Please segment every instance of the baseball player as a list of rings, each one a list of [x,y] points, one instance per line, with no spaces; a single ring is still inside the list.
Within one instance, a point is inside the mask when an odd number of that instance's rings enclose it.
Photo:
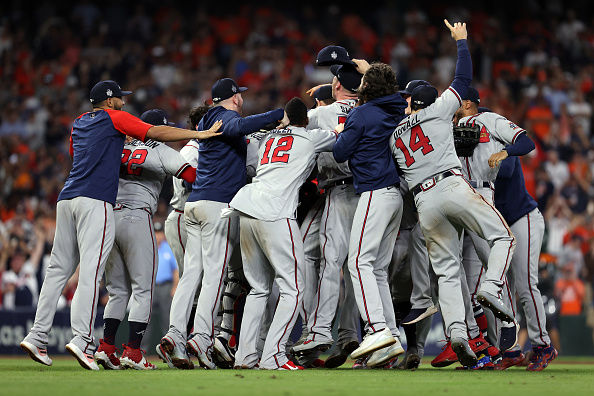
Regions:
[[[472,63],[466,41],[466,24],[457,23],[453,26],[444,20],[458,46],[458,56],[455,79],[450,87],[437,99],[437,90],[430,86],[418,86],[412,93],[412,114],[403,120],[393,132],[390,144],[395,157],[411,188],[419,215],[419,221],[425,236],[431,264],[438,278],[439,286],[439,300],[447,334],[450,338],[452,348],[464,366],[475,366],[477,362],[476,356],[469,346],[465,323],[462,292],[460,283],[459,238],[462,229],[470,229],[488,241],[492,247],[489,259],[490,276],[486,279],[479,294],[486,305],[495,310],[502,319],[513,320],[498,297],[500,292],[507,267],[515,246],[515,241],[507,225],[496,210],[482,199],[462,178],[461,165],[454,148],[451,120],[455,112],[462,104],[461,97],[465,94],[472,79]]]
[[[517,292],[525,314],[529,338],[534,352],[530,360],[527,370],[532,371],[541,371],[553,360],[557,357],[557,351],[552,345],[546,329],[546,316],[540,291],[538,287],[538,267],[540,251],[544,233],[544,219],[537,207],[536,203],[526,190],[523,174],[519,158],[515,157],[504,160],[499,170],[495,184],[495,205],[508,223],[518,242],[518,246],[512,259],[511,266],[508,276],[512,296]],[[504,369],[520,363],[525,359],[518,345],[514,350],[504,352],[502,362],[495,367],[498,369]]]
[[[331,347],[334,341],[331,333],[333,321],[339,301],[341,282],[341,268],[345,268],[345,276],[349,276],[346,261],[353,218],[359,199],[355,191],[352,174],[347,163],[337,163],[332,154],[323,152],[317,157],[318,169],[318,186],[325,191],[325,200],[320,218],[319,243],[321,254],[320,270],[313,304],[306,307],[308,331],[308,337],[302,344],[294,347],[293,352],[301,354],[315,350],[324,351]],[[343,123],[351,110],[356,105],[358,98],[356,92],[361,82],[362,75],[353,66],[341,65],[333,65],[330,70],[335,76],[332,83],[332,94],[336,101],[330,105],[316,108],[308,113],[309,122],[307,129],[333,129],[338,123]],[[348,344],[346,356],[359,345],[355,327],[351,329],[341,329],[336,349],[341,350]],[[345,298],[348,302],[343,305],[342,315],[346,319],[354,314],[353,293],[350,282],[346,282]],[[344,361],[334,363],[342,365]]]
[[[165,352],[172,354],[176,345],[186,345],[186,328],[192,299],[201,278],[202,281],[194,324],[194,333],[187,343],[188,351],[198,357],[200,364],[209,369],[217,369],[211,359],[215,320],[218,313],[223,284],[226,277],[227,265],[237,242],[238,230],[238,218],[222,219],[219,214],[221,209],[228,208],[228,204],[235,194],[246,182],[246,148],[247,144],[245,136],[281,119],[284,114],[283,108],[261,114],[242,118],[243,99],[241,93],[248,88],[239,87],[232,79],[227,78],[216,81],[211,90],[214,105],[200,121],[199,128],[212,124],[218,119],[223,119],[222,135],[216,139],[200,141],[196,181],[192,186],[192,190],[184,208],[188,238],[184,260],[184,274],[181,278],[172,303],[172,312],[185,313],[170,316],[170,330],[160,342]],[[185,355],[179,356],[172,355],[172,359],[183,359]]]
[[[132,368],[140,370],[157,369],[154,365],[146,360],[139,347],[151,317],[154,286],[158,263],[158,248],[155,237],[152,215],[157,210],[158,198],[167,176],[174,176],[190,183],[195,180],[196,172],[177,151],[164,144],[150,140],[144,142],[129,138],[124,145],[116,205],[114,209],[115,225],[115,239],[105,268],[106,286],[109,293],[109,299],[104,312],[104,336],[95,355],[96,362],[107,369]],[[129,301],[130,307],[128,319],[129,327],[129,339],[118,362],[114,344],[117,330],[126,313]],[[141,115],[141,120],[152,125],[168,125],[166,114],[160,109],[151,109]]]
[[[126,134],[141,140],[151,139],[163,141],[172,141],[217,136],[216,130],[221,126],[220,121],[208,131],[190,131],[163,125],[153,126],[121,110],[125,103],[123,99],[131,91],[123,91],[115,81],[107,80],[98,83],[91,89],[90,98],[94,110],[82,114],[74,121],[71,136],[70,154],[73,159],[73,167],[58,198],[55,236],[49,265],[40,294],[34,325],[20,345],[35,361],[50,366],[52,361],[47,354],[48,335],[50,331],[58,300],[67,281],[80,263],[79,283],[71,305],[71,325],[74,337],[65,347],[78,361],[83,368],[91,370],[99,369],[93,357],[96,347],[93,331],[100,284],[106,262],[114,240],[115,226],[113,213],[117,192],[122,151]]]
[[[240,190],[230,203],[231,207],[240,212],[241,248],[245,275],[251,287],[247,297],[241,327],[241,335],[235,363],[236,368],[252,368],[259,364],[259,369],[299,370],[304,368],[288,360],[285,347],[292,328],[297,318],[302,289],[304,256],[303,245],[295,217],[297,206],[299,188],[310,174],[315,164],[316,154],[331,150],[336,140],[336,132],[317,129],[305,130],[308,120],[306,105],[297,97],[288,102],[285,108],[290,125],[286,128],[273,131],[261,141],[259,154],[261,159],[253,182]],[[259,360],[256,345],[264,312],[274,281],[278,284],[280,295],[260,359]]]
[[[464,97],[462,106],[457,110],[454,118],[460,127],[469,126],[477,128],[480,132],[478,143],[471,152],[465,152],[459,147],[457,151],[465,156],[460,156],[464,177],[470,184],[489,204],[493,205],[493,185],[499,166],[500,161],[510,155],[515,156],[524,155],[533,150],[535,146],[524,130],[498,114],[489,111],[479,113],[478,106],[481,101],[477,90],[470,87]],[[488,276],[487,260],[490,248],[486,241],[469,231],[464,239],[465,249],[468,244],[473,244],[476,255],[465,253],[463,262],[469,288],[472,292],[471,297],[477,323],[484,323],[486,318],[476,300],[476,295],[483,277],[483,266],[486,270],[484,276]],[[516,344],[519,327],[516,321],[502,324],[499,346],[502,351],[510,349]],[[495,323],[492,321],[491,340],[497,340]],[[460,138],[457,136],[459,128],[455,128],[454,135],[461,146]],[[472,259],[473,255],[479,259]],[[506,299],[507,305],[511,303]]]
[[[400,181],[388,144],[390,133],[404,116],[406,102],[397,91],[396,74],[390,66],[380,63],[370,66],[363,60],[356,60],[359,72],[365,72],[359,90],[359,106],[350,111],[333,151],[336,162],[348,162],[353,175],[355,191],[360,194],[352,225],[349,244],[348,263],[358,308],[366,327],[367,335],[357,349],[350,354],[355,359],[369,356],[368,366],[382,365],[404,352],[399,340],[400,334],[397,327],[389,287],[387,270],[393,251],[402,215],[402,198],[398,186]]]

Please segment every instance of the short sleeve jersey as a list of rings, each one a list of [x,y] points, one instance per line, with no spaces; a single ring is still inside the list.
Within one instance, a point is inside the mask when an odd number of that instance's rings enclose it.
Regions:
[[[390,148],[411,189],[424,181],[453,168],[461,169],[461,164],[456,153],[453,139],[452,118],[455,112],[461,105],[461,100],[459,94],[450,86],[433,104],[403,119],[393,133],[390,139]]]
[[[153,126],[124,111],[107,109],[84,113],[74,121],[70,139],[70,153],[73,159],[72,169],[57,200],[64,200],[82,196],[115,204],[118,187],[119,171],[125,134],[144,141],[147,131]]]
[[[259,156],[259,161],[255,176],[251,183],[241,188],[230,203],[231,207],[258,219],[266,221],[274,221],[285,218],[295,219],[298,202],[298,190],[310,174],[315,164],[315,157],[322,152],[331,151],[338,135],[334,132],[317,129],[310,130],[300,127],[289,126],[285,129],[275,130],[268,134],[260,141]]]

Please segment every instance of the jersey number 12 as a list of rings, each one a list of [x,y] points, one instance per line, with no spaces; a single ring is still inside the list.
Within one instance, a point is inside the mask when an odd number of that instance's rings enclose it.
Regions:
[[[278,162],[287,163],[289,159],[290,154],[286,153],[292,148],[294,138],[291,136],[285,136],[278,139],[276,146],[272,153],[272,157],[270,159],[269,157],[272,147],[276,140],[276,138],[270,138],[265,144],[265,150],[263,154],[263,157],[260,163],[262,165]]]
[[[416,124],[411,130],[410,140],[409,145],[413,153],[422,148],[422,154],[425,155],[433,151],[434,149],[430,142],[429,138],[425,136],[420,126]],[[408,149],[403,142],[402,138],[396,139],[396,147],[402,151],[405,157],[405,163],[408,168],[416,161],[410,154]]]

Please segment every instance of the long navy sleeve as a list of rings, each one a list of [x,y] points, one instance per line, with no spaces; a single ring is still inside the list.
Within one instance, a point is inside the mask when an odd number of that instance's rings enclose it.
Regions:
[[[517,137],[513,145],[508,145],[505,149],[509,156],[522,156],[527,154],[535,149],[535,145],[533,141],[524,133]]]
[[[455,76],[451,86],[461,97],[464,97],[472,80],[472,62],[466,39],[456,41],[457,47],[457,62],[455,72]]]

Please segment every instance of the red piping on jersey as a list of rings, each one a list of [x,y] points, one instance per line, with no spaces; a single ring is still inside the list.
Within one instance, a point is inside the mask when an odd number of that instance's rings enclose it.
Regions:
[[[536,318],[539,329],[539,337],[545,346],[547,344],[543,338],[543,333],[542,328],[540,322],[539,314],[537,304],[535,300],[530,279],[530,260],[531,238],[530,217],[527,213],[528,231],[528,251],[527,270],[528,288],[530,291],[531,297],[535,310]]]
[[[522,133],[526,133],[526,131],[522,129],[523,130],[521,130],[515,134],[512,140],[512,144],[515,144],[515,142],[518,136]]]
[[[506,279],[504,282],[505,285],[508,293],[508,296],[510,301],[510,305],[512,309],[512,312],[515,318],[516,315],[512,295],[509,285],[509,284]]]
[[[484,268],[481,263],[481,268],[478,279],[477,280],[474,292],[471,295],[471,303],[473,304],[473,308],[477,306],[475,297],[478,291],[478,289],[481,283],[481,279],[483,272]]]
[[[328,240],[326,232],[327,227],[327,223],[329,215],[329,210],[332,190],[328,190],[327,201],[328,201],[326,210],[327,214],[324,224],[324,229],[323,234],[325,239],[324,244],[322,248],[322,258],[326,264],[325,248]],[[314,322],[310,327],[310,331],[313,332],[313,328],[317,321],[317,316],[319,308],[320,300],[320,291],[321,285],[324,275],[325,270],[328,266],[324,265],[324,270],[322,270],[318,284],[317,303],[316,308],[313,314],[314,318]]]
[[[107,222],[107,204],[108,203],[104,202],[104,226],[102,239],[100,253],[96,268],[95,281],[94,294],[90,320],[89,327],[89,331],[88,336],[90,337],[92,334],[94,320],[95,316],[96,300],[98,286],[97,281],[99,270],[100,264],[101,266],[102,255],[105,239],[106,230]],[[89,344],[87,344],[84,350],[85,354]]]
[[[367,317],[368,323],[373,332],[377,332],[376,331],[371,322],[366,303],[366,299],[363,285],[359,268],[359,259],[362,242],[363,236],[368,215],[373,191],[370,191],[369,199],[361,233],[359,244],[358,251],[355,263],[357,269],[358,277],[362,293],[363,300],[365,311]]]
[[[291,239],[292,249],[293,259],[294,257],[295,284],[297,292],[294,310],[291,317],[288,322],[277,344],[277,352],[281,354],[280,343],[287,331],[289,326],[293,320],[296,312],[297,312],[300,292],[298,282],[298,261],[295,254],[295,244],[293,238],[293,234],[291,228],[291,223],[289,219],[286,219]],[[276,354],[275,359],[276,361]],[[278,360],[277,363],[278,366]]]
[[[151,236],[151,240],[153,248],[153,261],[152,278],[151,283],[150,300],[149,315],[148,319],[149,323],[152,315],[153,296],[154,290],[154,286],[156,275],[156,247],[155,243],[156,239],[154,232],[154,230],[151,213],[148,214],[149,224],[149,231]]]
[[[500,278],[502,281],[506,274],[507,267],[510,261],[510,254],[515,238],[511,232],[507,224],[500,214],[489,202],[485,200],[483,196],[475,191],[472,187],[468,181],[463,178],[463,179],[467,184],[475,193],[479,195],[482,200],[493,209],[493,210],[497,215],[501,221],[512,240],[509,247],[506,259],[506,263],[504,267],[503,272]]]
[[[312,218],[302,238],[303,242],[305,242],[305,240],[309,231],[311,226],[313,223],[319,212],[323,206],[324,205],[320,205],[316,212]]]
[[[462,105],[462,101],[458,93],[450,86],[448,89],[453,92],[457,99],[458,99],[460,107]]]
[[[466,159],[466,163],[468,174],[470,176],[468,176],[470,180],[472,180],[471,169],[470,171],[469,160],[467,156]]]

